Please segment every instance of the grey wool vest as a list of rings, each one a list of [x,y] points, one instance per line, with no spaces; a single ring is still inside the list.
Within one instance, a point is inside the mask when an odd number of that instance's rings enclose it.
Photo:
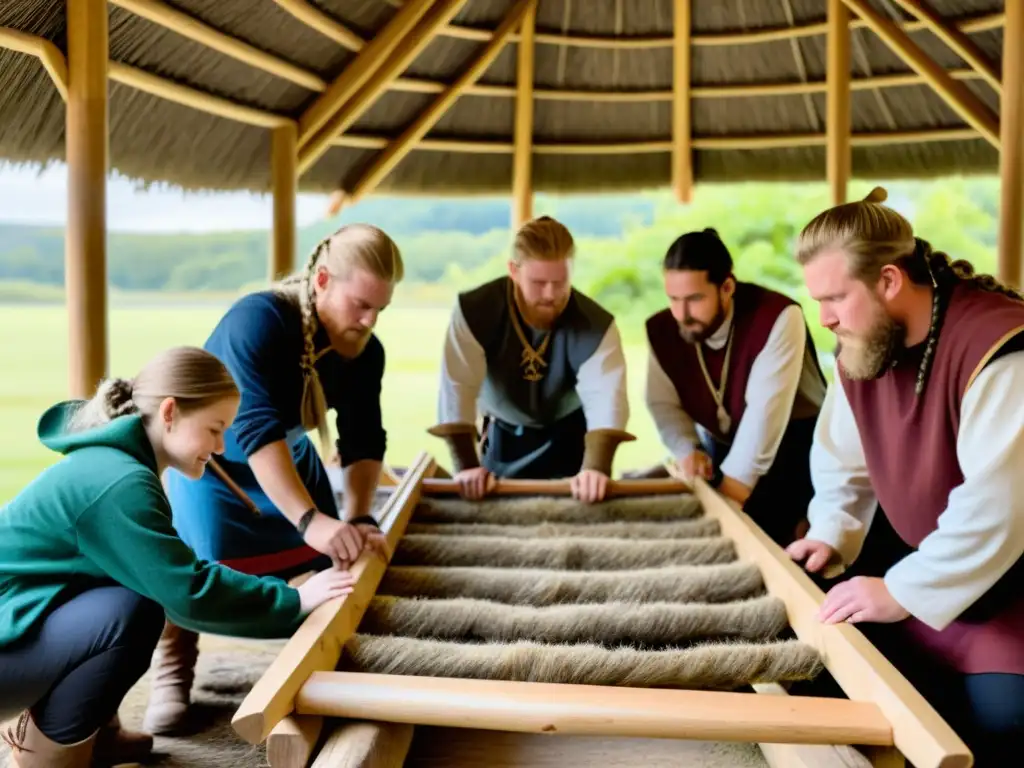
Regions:
[[[478,406],[482,412],[512,424],[534,427],[546,427],[582,407],[575,389],[579,367],[596,352],[614,317],[589,297],[573,289],[567,306],[550,331],[535,330],[526,324],[512,299],[510,279],[505,276],[458,295],[460,309],[473,335],[486,353],[487,373],[479,397]],[[547,333],[552,334],[542,355],[543,362],[531,363],[513,323],[513,312],[520,328],[533,349],[539,351]]]

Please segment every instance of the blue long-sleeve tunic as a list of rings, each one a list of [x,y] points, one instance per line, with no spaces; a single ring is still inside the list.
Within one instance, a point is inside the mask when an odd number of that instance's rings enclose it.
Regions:
[[[308,563],[320,555],[306,545],[294,527],[266,497],[247,462],[250,456],[273,441],[287,440],[302,481],[322,513],[338,516],[337,505],[323,464],[301,423],[303,331],[299,309],[270,291],[249,294],[231,306],[203,346],[226,364],[242,393],[237,417],[225,436],[225,452],[216,460],[247,493],[263,513],[258,517],[210,470],[197,482],[171,470],[167,474],[167,487],[178,532],[200,557],[220,562],[250,573],[274,573]],[[318,359],[315,365],[323,387],[327,408],[336,411],[337,447],[343,467],[364,459],[382,460],[387,446],[379,400],[386,356],[378,338],[373,336],[360,356],[349,361],[331,350],[325,330],[321,326],[313,338]]]

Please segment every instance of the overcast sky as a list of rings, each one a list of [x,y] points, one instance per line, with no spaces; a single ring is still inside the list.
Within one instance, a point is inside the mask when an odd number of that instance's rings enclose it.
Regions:
[[[115,177],[107,180],[108,229],[119,231],[158,231],[162,232],[249,229],[268,229],[271,221],[271,198],[244,194],[185,194],[181,191],[152,187],[147,191],[135,190],[130,181]],[[0,222],[46,225],[63,225],[66,221],[67,198],[66,191],[66,167],[58,164],[44,171],[0,165]],[[325,216],[329,198],[325,196],[300,195],[297,210],[299,226],[304,226]]]

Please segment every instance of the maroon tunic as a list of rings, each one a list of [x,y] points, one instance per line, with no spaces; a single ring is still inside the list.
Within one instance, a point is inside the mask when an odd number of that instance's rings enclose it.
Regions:
[[[765,345],[776,321],[781,313],[796,302],[783,294],[749,283],[737,282],[733,303],[733,338],[729,372],[723,402],[731,420],[730,434],[722,434],[718,424],[717,405],[701,370],[695,347],[680,336],[678,324],[668,308],[650,317],[646,324],[647,335],[653,353],[677,391],[682,407],[691,418],[723,442],[731,443],[742,418],[746,404],[745,394],[752,366]],[[709,375],[716,386],[720,384],[726,347],[716,350],[703,345],[703,354]]]
[[[924,344],[911,348],[899,363],[875,380],[853,381],[844,376],[840,365],[836,367],[859,431],[871,484],[880,504],[897,534],[914,549],[938,526],[938,518],[945,510],[950,492],[964,481],[956,453],[961,404],[968,386],[993,356],[1024,338],[1017,335],[1024,330],[1024,303],[962,283],[955,288],[944,317],[931,368],[921,396],[915,396],[915,386]],[[911,617],[901,625],[913,640],[936,660],[965,673],[1002,672],[1024,674],[1024,594],[1019,593],[981,619],[962,616],[940,632]]]

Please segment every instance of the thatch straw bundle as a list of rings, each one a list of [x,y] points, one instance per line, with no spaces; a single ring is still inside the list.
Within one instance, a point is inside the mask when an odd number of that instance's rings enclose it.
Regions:
[[[737,688],[754,682],[808,679],[820,673],[822,662],[814,648],[788,638],[788,620],[783,601],[767,594],[757,567],[737,561],[735,549],[715,521],[705,519],[694,496],[623,498],[585,507],[568,499],[496,499],[474,504],[459,500],[425,499],[412,520],[342,662],[345,668],[380,673],[614,685]]]

